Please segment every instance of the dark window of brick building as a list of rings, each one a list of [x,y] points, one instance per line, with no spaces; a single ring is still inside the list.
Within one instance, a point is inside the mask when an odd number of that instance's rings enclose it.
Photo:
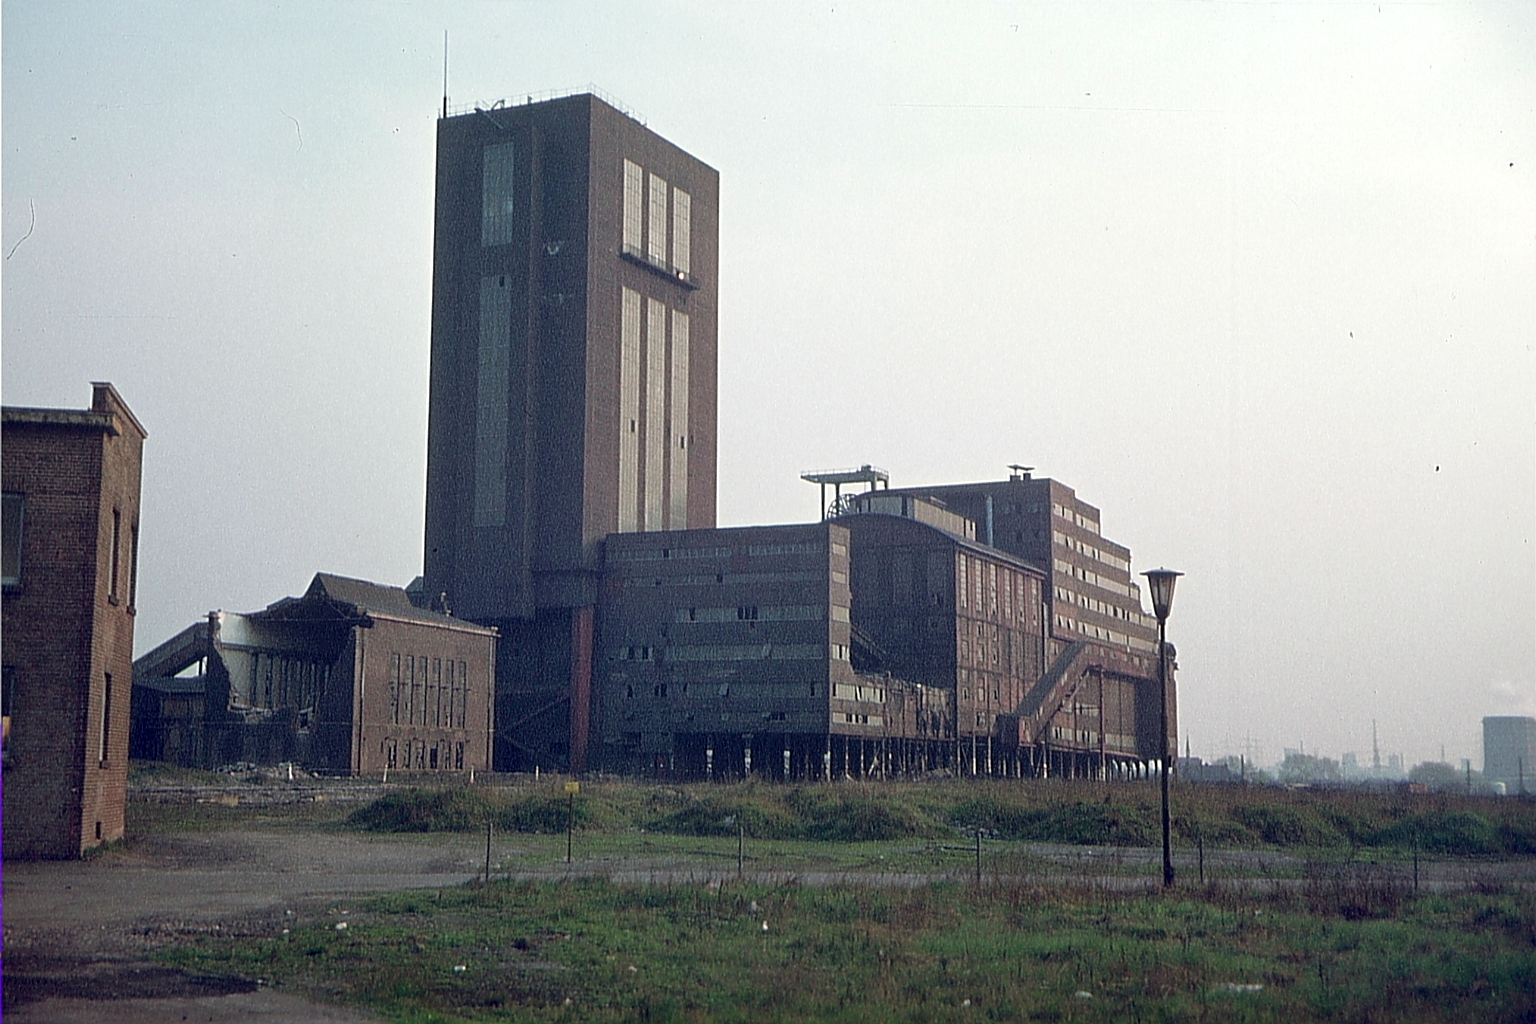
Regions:
[[[7,664],[0,675],[0,730],[3,730],[3,739],[0,739],[0,761],[7,765],[10,763],[12,718],[15,699],[16,668]]]
[[[113,508],[112,517],[112,530],[110,554],[109,585],[109,600],[113,603],[117,603],[119,599],[119,579],[121,528],[121,511]]]
[[[3,532],[3,556],[0,560],[0,583],[7,587],[19,585],[21,569],[21,548],[24,502],[24,497],[21,493],[5,492],[3,496]]]
[[[100,732],[100,741],[99,762],[104,765],[108,762],[113,688],[113,682],[111,673],[105,674]]]
[[[131,526],[130,537],[130,556],[128,597],[128,610],[132,612],[136,611],[136,597],[137,569],[139,546],[139,527],[136,522]]]

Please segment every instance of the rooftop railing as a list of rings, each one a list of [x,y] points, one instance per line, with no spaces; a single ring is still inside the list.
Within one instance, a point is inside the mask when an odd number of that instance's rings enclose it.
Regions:
[[[446,108],[448,117],[472,113],[478,110],[492,110],[516,107],[579,95],[590,94],[642,125],[647,124],[644,117],[612,95],[590,83],[582,88],[558,89],[501,98],[491,101],[480,100],[467,104],[448,104]]]

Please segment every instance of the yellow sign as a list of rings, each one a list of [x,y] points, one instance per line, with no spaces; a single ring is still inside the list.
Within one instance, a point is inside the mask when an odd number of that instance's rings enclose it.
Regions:
[[[580,791],[580,785],[578,781],[567,781],[564,785],[564,792],[570,794],[578,794]]]

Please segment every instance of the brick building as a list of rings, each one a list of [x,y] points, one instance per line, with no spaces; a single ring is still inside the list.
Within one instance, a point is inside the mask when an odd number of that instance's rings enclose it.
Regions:
[[[607,765],[619,771],[664,771],[684,776],[727,778],[754,772],[770,777],[809,778],[851,772],[876,761],[876,747],[888,734],[887,691],[900,683],[855,671],[852,659],[848,533],[841,525],[825,523],[610,535],[606,545],[606,570],[599,619],[597,719]]]
[[[970,774],[1008,773],[1001,760],[1017,745],[993,742],[1000,716],[1012,713],[1044,671],[1045,643],[1042,597],[1043,575],[1037,567],[974,540],[974,523],[920,499],[880,492],[833,521],[848,530],[852,546],[853,622],[870,666],[942,689],[953,696],[956,752],[950,759]]]
[[[142,446],[147,434],[110,383],[94,383],[90,409],[3,408],[3,582],[4,856],[8,858],[69,858],[123,836],[136,587]]]
[[[997,742],[1021,748],[1039,772],[1144,771],[1147,763],[1158,759],[1156,620],[1143,610],[1140,588],[1131,575],[1131,551],[1101,534],[1101,513],[1059,480],[1033,477],[1028,468],[1018,467],[1007,480],[893,489],[843,497],[837,511],[876,510],[906,498],[929,503],[972,522],[978,543],[1035,567],[1044,574],[1045,670],[1036,686],[1009,715],[998,719]],[[1170,644],[1168,691],[1168,744],[1176,750],[1177,725],[1174,651]]]
[[[624,772],[662,771],[685,777],[735,777],[750,772],[769,777],[812,778],[919,773],[932,770],[1012,777],[1048,775],[1143,775],[1158,758],[1155,665],[1129,643],[1053,627],[1049,570],[1024,557],[977,540],[978,523],[936,500],[901,491],[878,490],[840,500],[835,517],[816,524],[611,535],[606,542],[606,572],[598,620],[597,711],[605,765]]]
[[[134,662],[134,755],[206,768],[234,762],[294,763],[310,771],[351,775],[399,771],[469,771],[489,768],[496,631],[413,605],[403,589],[322,573],[315,576],[304,596],[285,598],[254,614],[214,612]]]
[[[590,712],[593,629],[601,571],[601,542],[608,534],[713,526],[715,514],[718,173],[597,96],[583,94],[445,116],[438,124],[424,587],[460,616],[499,628],[497,768],[585,767]]]

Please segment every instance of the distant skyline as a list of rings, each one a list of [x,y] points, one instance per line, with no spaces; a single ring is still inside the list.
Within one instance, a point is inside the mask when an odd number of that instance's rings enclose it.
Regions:
[[[138,651],[146,651],[213,608],[248,611],[302,590],[317,570],[403,585],[421,571],[435,134],[447,29],[452,106],[596,85],[639,113],[650,127],[721,171],[720,525],[811,521],[819,496],[800,471],[874,463],[901,486],[1004,478],[1009,463],[1031,464],[1103,510],[1104,534],[1131,547],[1136,574],[1161,564],[1184,571],[1168,628],[1180,659],[1180,723],[1198,756],[1242,753],[1250,736],[1272,761],[1300,741],[1324,756],[1369,752],[1374,718],[1383,752],[1481,765],[1481,717],[1536,711],[1536,6],[1519,3],[772,4],[568,3],[103,4],[8,1],[3,5],[0,390],[7,405],[85,406],[91,380],[111,380],[146,427]]]

